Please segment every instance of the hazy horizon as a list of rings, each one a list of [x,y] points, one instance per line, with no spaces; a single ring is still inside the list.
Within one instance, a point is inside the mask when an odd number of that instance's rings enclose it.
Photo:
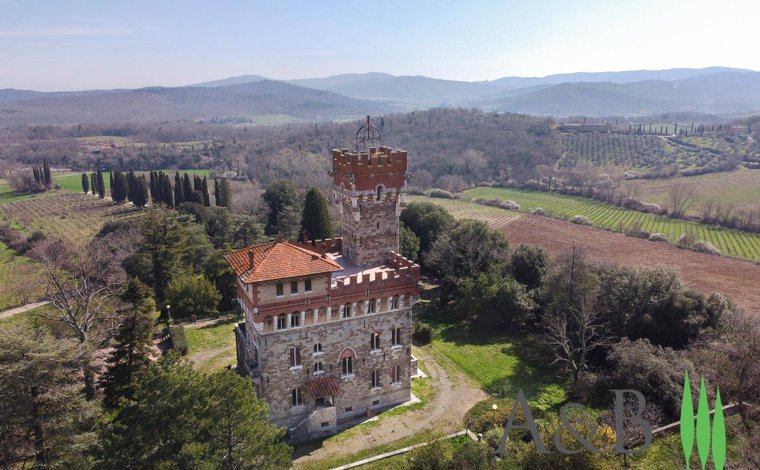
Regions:
[[[709,67],[718,66],[760,70],[760,59],[752,49],[760,34],[753,22],[755,6],[746,1],[725,2],[718,8],[708,2],[653,2],[553,1],[492,3],[479,0],[462,5],[443,5],[429,1],[408,3],[396,0],[370,6],[341,0],[325,4],[302,1],[263,3],[150,2],[143,0],[93,3],[80,0],[63,3],[41,0],[0,0],[0,57],[5,65],[0,71],[0,87],[49,91],[176,86],[252,74],[278,80],[321,77],[345,73],[383,72],[398,75],[422,75],[442,79],[472,81],[492,80],[507,76],[538,77],[562,73]]]

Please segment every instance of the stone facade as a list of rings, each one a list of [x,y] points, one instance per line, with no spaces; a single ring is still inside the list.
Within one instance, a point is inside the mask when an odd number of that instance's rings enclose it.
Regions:
[[[235,326],[239,372],[253,379],[259,396],[268,402],[272,421],[288,428],[292,439],[299,440],[332,433],[343,423],[373,414],[411,399],[410,376],[417,374],[411,354],[411,309],[418,296],[419,266],[395,253],[398,246],[398,219],[406,178],[406,153],[382,147],[363,154],[333,151],[333,174],[336,185],[336,201],[342,208],[343,238],[295,244],[279,239],[271,244],[253,246],[224,255],[238,275],[238,299],[245,313],[245,321]]]

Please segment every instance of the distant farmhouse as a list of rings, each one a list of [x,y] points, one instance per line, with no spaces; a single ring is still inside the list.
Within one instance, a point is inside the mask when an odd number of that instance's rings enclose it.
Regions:
[[[224,255],[238,278],[238,299],[245,313],[245,321],[235,326],[238,372],[252,378],[259,396],[268,402],[272,421],[288,427],[291,439],[302,440],[336,432],[339,427],[409,400],[411,396],[410,376],[416,374],[416,361],[411,354],[411,308],[418,297],[419,266],[398,254],[400,210],[404,204],[407,175],[407,152],[380,146],[356,152],[332,150],[334,201],[340,208],[343,238],[292,243],[279,236],[275,242],[244,248]]]

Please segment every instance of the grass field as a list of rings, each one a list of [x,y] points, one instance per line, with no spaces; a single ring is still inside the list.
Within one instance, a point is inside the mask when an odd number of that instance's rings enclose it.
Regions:
[[[455,199],[429,198],[422,196],[412,196],[408,198],[411,201],[432,202],[445,208],[456,218],[469,218],[483,221],[494,227],[498,227],[520,216],[520,213],[506,210],[495,207],[476,205],[469,202]]]
[[[760,170],[753,170],[740,167],[739,169],[729,172],[721,172],[689,177],[679,177],[672,179],[640,180],[630,181],[623,184],[636,184],[639,188],[639,199],[658,204],[662,206],[667,205],[669,188],[674,183],[695,186],[697,193],[696,202],[688,213],[692,215],[701,215],[701,210],[705,201],[711,200],[722,205],[731,205],[737,210],[757,210],[760,206]]]
[[[235,336],[233,332],[234,324],[240,319],[229,319],[196,328],[192,325],[186,325],[185,330],[187,336],[189,349],[189,359],[194,362],[194,367],[203,372],[214,372],[227,366],[236,364]]]
[[[683,233],[694,233],[696,240],[704,240],[711,243],[725,255],[760,261],[760,235],[712,226],[625,209],[606,203],[583,197],[551,193],[504,188],[476,188],[463,192],[464,200],[485,199],[512,200],[518,203],[523,211],[531,211],[538,207],[543,208],[550,216],[567,220],[576,215],[588,217],[596,227],[618,231],[629,228],[636,222],[641,222],[643,230],[652,233],[662,233],[672,242],[676,242]]]
[[[423,291],[423,296],[414,308],[415,321],[420,320],[433,326],[433,339],[431,345],[433,352],[444,356],[477,382],[485,390],[495,396],[514,397],[521,388],[531,405],[544,409],[552,408],[566,400],[566,383],[558,377],[557,369],[541,365],[550,363],[552,359],[540,356],[541,347],[522,336],[491,332],[470,330],[466,325],[448,319],[448,314],[440,308],[435,300],[435,289]]]
[[[23,303],[18,291],[23,289],[24,296],[31,301],[36,301],[42,294],[40,286],[30,277],[37,275],[37,265],[30,259],[24,256],[18,256],[15,252],[0,241],[0,311],[19,306]],[[25,281],[29,281],[23,284],[21,283]]]
[[[119,206],[89,195],[53,191],[25,200],[17,200],[0,204],[0,224],[8,225],[12,228],[19,230],[27,236],[38,230],[49,235],[53,235],[76,242],[83,243],[90,240],[106,221],[124,219],[139,216],[139,211],[130,206],[123,205]]]

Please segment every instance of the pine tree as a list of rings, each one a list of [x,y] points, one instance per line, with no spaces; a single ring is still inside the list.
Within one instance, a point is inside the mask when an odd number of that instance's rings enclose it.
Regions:
[[[131,398],[137,380],[147,368],[151,362],[153,319],[152,315],[155,310],[155,305],[150,288],[136,278],[130,278],[124,292],[120,297],[121,301],[125,303],[126,314],[116,333],[114,348],[107,361],[107,370],[103,375],[100,382],[104,392],[103,404],[109,408],[115,407],[121,398]]]
[[[86,173],[82,173],[82,188],[85,195],[89,192],[89,180]]]
[[[202,193],[204,205],[206,207],[210,207],[210,198],[207,179],[205,175],[204,176],[202,182]]]
[[[215,178],[214,183],[214,188],[215,206],[221,206],[221,198],[219,185],[217,180]]]
[[[178,171],[177,171],[175,175],[174,198],[174,205],[179,206],[185,200],[183,188],[182,179]]]
[[[98,188],[98,194],[100,199],[103,199],[105,196],[105,187],[104,178],[102,173],[100,169],[99,168],[97,172]]]
[[[315,240],[329,238],[333,237],[332,225],[326,199],[324,197],[318,189],[312,187],[307,192],[302,213],[301,226],[301,233],[306,232],[310,240]]]

